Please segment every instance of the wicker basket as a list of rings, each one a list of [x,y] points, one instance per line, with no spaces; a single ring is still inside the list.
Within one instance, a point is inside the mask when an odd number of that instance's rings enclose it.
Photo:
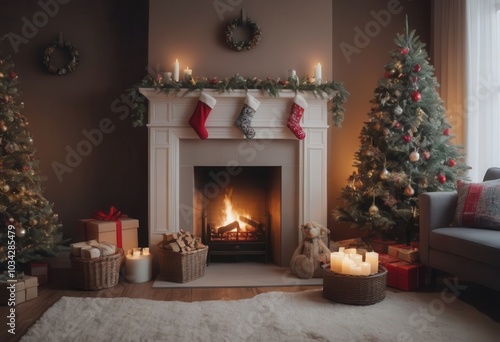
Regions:
[[[74,286],[81,289],[90,290],[98,290],[112,287],[118,284],[119,280],[120,270],[123,259],[123,250],[119,248],[118,252],[110,256],[91,259],[85,259],[77,257],[71,257],[72,281]]]
[[[357,305],[370,305],[382,301],[385,297],[385,293],[387,273],[387,269],[383,266],[379,266],[378,273],[367,276],[357,276],[334,273],[329,269],[329,265],[325,265],[323,269],[323,296],[336,302]]]
[[[207,247],[186,253],[175,252],[163,249],[164,248],[158,247],[159,255],[159,263],[160,277],[164,280],[180,283],[188,282],[204,276],[208,251],[208,247]]]

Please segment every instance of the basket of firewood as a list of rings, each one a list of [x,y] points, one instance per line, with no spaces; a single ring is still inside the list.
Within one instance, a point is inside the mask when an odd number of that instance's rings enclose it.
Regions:
[[[189,232],[182,231],[163,235],[163,240],[158,243],[159,271],[159,277],[163,280],[180,283],[188,282],[204,276],[208,252],[208,247],[202,243],[200,238],[195,237]]]

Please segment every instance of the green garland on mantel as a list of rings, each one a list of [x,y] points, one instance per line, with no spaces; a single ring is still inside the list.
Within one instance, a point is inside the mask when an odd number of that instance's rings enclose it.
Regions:
[[[131,115],[133,127],[139,127],[143,126],[147,111],[147,98],[139,92],[139,88],[151,88],[167,94],[171,92],[179,93],[180,91],[184,90],[183,96],[189,93],[206,89],[214,89],[221,93],[228,92],[238,89],[259,89],[268,93],[269,96],[278,97],[281,90],[292,90],[296,92],[310,91],[316,96],[322,98],[326,96],[331,100],[331,106],[330,110],[332,114],[333,124],[337,127],[341,127],[345,112],[344,104],[350,94],[341,83],[333,82],[318,84],[309,81],[308,76],[301,80],[295,79],[290,79],[286,81],[275,80],[269,78],[262,80],[255,77],[251,78],[245,78],[237,74],[234,76],[222,79],[215,77],[210,79],[206,78],[192,78],[186,81],[177,82],[166,80],[160,76],[156,78],[148,77],[142,80],[126,91],[132,103],[132,110]]]

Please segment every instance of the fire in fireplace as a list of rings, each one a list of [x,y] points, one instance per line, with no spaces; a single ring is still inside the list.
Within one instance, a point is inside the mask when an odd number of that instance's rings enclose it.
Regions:
[[[271,222],[268,206],[272,196],[269,196],[269,171],[267,167],[253,167],[242,169],[242,173],[230,178],[224,183],[225,187],[212,196],[204,205],[202,217],[203,242],[209,246],[209,262],[212,256],[225,256],[224,260],[238,260],[243,256],[252,256],[263,258],[265,262],[269,262]],[[222,168],[203,167],[195,172],[199,176],[196,181],[199,185],[199,189],[212,189],[211,193],[215,193],[211,187],[207,187],[205,182],[211,179],[210,175],[220,174]],[[208,191],[204,195],[205,199],[210,197]]]

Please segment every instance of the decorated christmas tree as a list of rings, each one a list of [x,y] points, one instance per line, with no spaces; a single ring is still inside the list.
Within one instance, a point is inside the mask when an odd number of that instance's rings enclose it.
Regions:
[[[413,30],[409,32],[407,23],[405,32],[396,36],[395,42],[396,48],[390,52],[391,59],[385,66],[385,75],[379,81],[375,90],[368,122],[364,123],[359,137],[361,145],[355,156],[354,167],[358,169],[349,177],[347,186],[342,189],[343,206],[335,209],[332,214],[337,221],[350,222],[352,226],[369,229],[372,236],[388,239],[396,239],[403,243],[418,239],[419,214],[418,209],[418,196],[424,192],[446,191],[456,189],[457,180],[465,178],[467,167],[464,163],[462,148],[451,143],[453,135],[445,116],[446,112],[443,102],[436,91],[438,84],[433,74],[434,69],[429,63],[429,59],[423,44]]]
[[[21,264],[47,256],[55,255],[64,249],[64,243],[61,230],[62,226],[59,222],[58,215],[53,213],[51,204],[42,195],[42,178],[35,155],[35,150],[32,137],[28,128],[28,119],[21,114],[23,104],[18,87],[18,77],[13,70],[14,65],[10,57],[4,58],[0,54],[0,268],[19,271]]]

